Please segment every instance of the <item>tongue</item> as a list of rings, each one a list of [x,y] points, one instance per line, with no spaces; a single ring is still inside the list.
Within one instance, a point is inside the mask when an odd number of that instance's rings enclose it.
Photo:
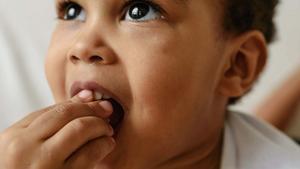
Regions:
[[[120,125],[123,119],[124,115],[124,111],[122,107],[119,103],[112,99],[109,99],[109,100],[111,103],[113,107],[113,112],[110,118],[110,122],[111,126],[115,129]]]

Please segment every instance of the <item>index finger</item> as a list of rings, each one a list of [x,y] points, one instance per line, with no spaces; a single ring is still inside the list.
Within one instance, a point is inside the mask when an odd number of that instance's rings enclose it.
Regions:
[[[51,110],[45,113],[38,117],[29,124],[28,129],[34,132],[37,137],[42,138],[42,139],[51,137],[53,135],[71,121],[82,117],[92,116],[101,118],[105,119],[109,117],[111,115],[112,111],[113,110],[105,110],[102,106],[101,102],[105,103],[110,104],[108,101],[96,101],[89,104],[77,103],[67,103],[60,106],[57,106]]]
[[[14,124],[10,127],[17,127],[24,128],[28,127],[30,123],[43,114],[53,109],[58,106],[63,105],[61,104],[72,103],[84,103],[91,102],[93,99],[93,95],[92,91],[88,90],[83,90],[73,97],[68,101],[50,106],[42,109],[35,112],[31,113]]]
[[[85,103],[92,102],[94,98],[93,93],[91,90],[83,90],[81,91],[76,95],[73,97],[72,97],[70,101],[74,103]]]
[[[51,105],[51,106],[41,109],[35,112],[29,114],[11,126],[12,127],[17,127],[24,128],[28,127],[28,126],[33,120],[42,115],[42,114],[51,110],[58,105]]]

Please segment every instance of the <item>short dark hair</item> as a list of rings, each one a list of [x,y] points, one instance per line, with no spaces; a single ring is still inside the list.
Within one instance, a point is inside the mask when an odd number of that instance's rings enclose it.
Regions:
[[[276,30],[275,25],[273,20],[275,12],[275,8],[279,2],[279,0],[223,0],[224,9],[224,13],[223,26],[225,31],[234,33],[238,34],[246,32],[250,30],[259,30],[264,34],[265,38],[268,43],[273,41]]]
[[[275,9],[279,2],[279,0],[221,0],[224,9],[223,14],[223,27],[226,33],[236,34],[236,35],[244,33],[250,30],[258,30],[262,32],[265,38],[267,43],[271,43],[274,39],[275,34],[276,30],[275,25],[273,20],[275,13]],[[232,98],[229,100],[229,104],[234,104],[240,98]]]

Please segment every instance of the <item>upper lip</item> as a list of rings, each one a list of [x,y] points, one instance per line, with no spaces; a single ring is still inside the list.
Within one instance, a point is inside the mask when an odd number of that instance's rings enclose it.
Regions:
[[[104,95],[106,95],[110,97],[121,104],[123,108],[123,106],[119,98],[113,93],[96,82],[94,81],[87,81],[83,82],[81,81],[77,81],[73,83],[70,89],[70,95],[71,99],[73,97],[81,91],[84,90],[90,90],[94,92],[98,92]]]

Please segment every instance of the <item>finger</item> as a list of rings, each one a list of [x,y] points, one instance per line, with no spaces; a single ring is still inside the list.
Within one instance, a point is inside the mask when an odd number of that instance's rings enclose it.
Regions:
[[[37,118],[43,114],[54,108],[54,107],[58,105],[53,105],[48,107],[47,107],[43,109],[37,111],[29,114],[19,121],[12,125],[12,127],[17,127],[24,128],[28,127],[29,124]]]
[[[57,105],[53,105],[48,107],[41,110],[39,110],[28,115],[24,118],[19,121],[12,126],[13,127],[20,127],[24,128],[28,127],[28,125],[38,117],[59,105],[58,103]],[[92,91],[88,90],[84,90],[80,92],[68,101],[60,104],[64,104],[69,102],[78,103],[82,103],[91,102],[93,99],[93,95]]]
[[[116,143],[112,137],[100,137],[89,142],[74,153],[71,157],[67,159],[66,164],[67,168],[75,169],[80,168],[94,168],[95,166],[98,162],[103,160],[106,156],[112,152],[114,148]]]
[[[89,116],[93,116],[103,118],[107,118],[111,115],[112,111],[108,111],[100,106],[104,105],[109,104],[111,104],[107,101],[101,101],[99,104],[99,100],[95,102],[87,104],[77,103],[68,103],[58,106],[51,110],[47,113],[44,114],[31,123],[28,127],[28,129],[34,132],[35,136],[41,139],[46,139],[52,136],[67,124],[73,120],[82,117]],[[104,102],[106,103],[101,103]]]
[[[113,111],[113,107],[111,103],[111,102],[103,100],[104,101],[99,101],[88,103],[87,104],[94,112],[98,112],[99,110],[99,104],[101,108],[105,111],[109,113],[109,116]],[[98,104],[94,104],[96,103],[98,102]]]
[[[85,103],[92,102],[94,98],[93,93],[91,90],[83,90],[81,91],[76,95],[73,97],[72,97],[70,101],[74,103]]]
[[[59,154],[63,160],[65,160],[81,147],[90,141],[100,137],[109,136],[109,137],[113,135],[113,130],[111,126],[106,122],[103,119],[95,117],[90,116],[88,117],[84,117],[76,119],[72,121],[65,126],[58,132],[53,136],[50,138],[45,142],[47,147],[51,150],[53,154]]]

